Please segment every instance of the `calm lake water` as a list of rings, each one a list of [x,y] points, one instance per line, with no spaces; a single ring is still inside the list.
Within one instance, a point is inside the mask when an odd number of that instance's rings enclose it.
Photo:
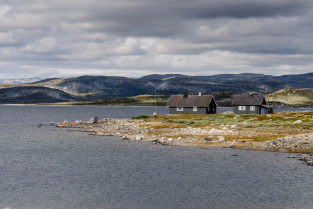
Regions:
[[[151,114],[155,111],[155,107],[126,107],[74,106],[14,106],[0,105],[0,209],[8,207],[13,209],[26,208],[73,208],[77,209],[86,208],[184,208],[313,208],[313,168],[295,159],[286,158],[289,154],[217,148],[200,148],[180,147],[156,145],[148,142],[135,142],[122,140],[116,137],[107,137],[91,136],[86,133],[48,126],[38,128],[36,124],[45,123],[81,120],[85,121],[96,116],[100,118],[128,118],[141,114]],[[159,106],[156,111],[162,114],[167,114],[167,109]],[[220,108],[220,112],[232,109]]]

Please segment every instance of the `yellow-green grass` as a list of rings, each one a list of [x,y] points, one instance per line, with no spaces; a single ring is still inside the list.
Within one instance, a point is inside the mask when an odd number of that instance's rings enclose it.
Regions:
[[[294,106],[309,106],[313,105],[313,89],[282,89],[267,95],[266,96],[267,101],[280,102]]]
[[[277,139],[285,136],[309,133],[313,132],[313,111],[306,111],[302,112],[298,111],[293,112],[289,111],[290,112],[283,112],[266,115],[246,115],[224,114],[200,115],[181,114],[173,115],[168,115],[150,116],[144,119],[147,121],[156,121],[164,123],[158,127],[163,128],[167,128],[176,127],[172,124],[177,124],[194,127],[222,129],[222,127],[227,126],[228,128],[237,132],[237,134],[232,134],[224,135],[225,138],[229,140],[250,141],[263,141]],[[301,121],[298,123],[295,121]]]

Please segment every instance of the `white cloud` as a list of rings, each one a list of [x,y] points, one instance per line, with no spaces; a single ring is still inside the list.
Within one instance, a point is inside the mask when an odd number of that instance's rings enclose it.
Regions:
[[[29,13],[18,13],[8,16],[10,15],[5,16],[7,15],[2,16],[0,20],[0,29],[9,29],[9,30],[22,28],[24,29],[28,29],[35,30],[47,27],[47,22],[39,16]]]
[[[0,46],[3,45],[5,46],[15,44],[17,42],[14,38],[11,33],[4,32],[0,32]]]
[[[138,45],[138,39],[134,38],[127,38],[124,42],[117,46],[116,46],[115,50],[112,50],[116,52],[116,54],[129,54],[136,53],[136,52]]]
[[[45,53],[54,52],[57,48],[57,44],[55,38],[51,37],[46,37],[48,38],[42,38],[44,39],[37,40],[34,42],[29,44],[24,47],[23,51],[39,53]]]
[[[4,18],[7,13],[11,10],[13,6],[12,5],[8,6],[10,5],[0,5],[0,18]]]

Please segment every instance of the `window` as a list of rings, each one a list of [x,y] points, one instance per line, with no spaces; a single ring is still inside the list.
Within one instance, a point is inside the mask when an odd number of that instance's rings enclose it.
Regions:
[[[196,112],[197,112],[197,107],[193,107],[193,111]]]
[[[183,111],[183,107],[178,107],[177,106],[176,111]]]
[[[250,111],[255,111],[255,106],[250,106]]]
[[[246,106],[238,106],[238,110],[241,111],[245,111],[246,110]]]

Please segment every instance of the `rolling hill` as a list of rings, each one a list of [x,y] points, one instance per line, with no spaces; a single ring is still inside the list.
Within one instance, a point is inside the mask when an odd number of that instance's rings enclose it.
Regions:
[[[144,76],[141,78],[132,78],[113,76],[82,76],[75,78],[51,78],[26,84],[22,84],[16,85],[12,84],[0,85],[0,103],[47,103],[77,101],[90,101],[128,97],[132,97],[140,95],[164,95],[181,94],[185,92],[192,93],[215,93],[219,92],[240,93],[256,92],[259,93],[271,93],[282,89],[299,88],[313,88],[313,73],[277,76],[258,74],[246,73],[241,74],[224,74],[209,76],[189,76],[178,74],[167,74],[163,75],[155,74]],[[226,98],[224,104],[229,103]]]

